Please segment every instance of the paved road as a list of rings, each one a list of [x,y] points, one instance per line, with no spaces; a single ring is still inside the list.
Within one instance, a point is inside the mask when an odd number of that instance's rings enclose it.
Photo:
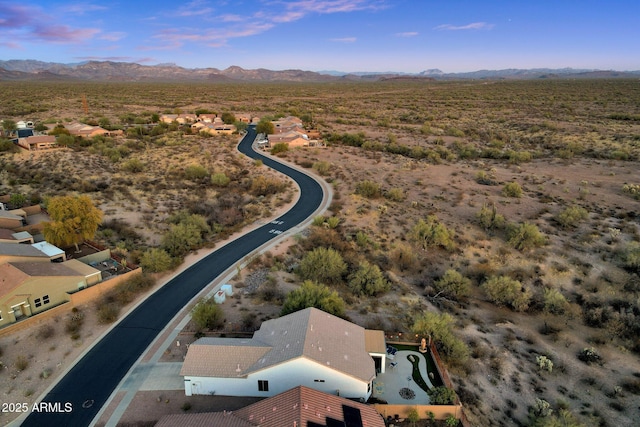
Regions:
[[[292,209],[272,222],[252,231],[217,250],[170,281],[149,297],[100,340],[57,384],[42,401],[51,403],[47,412],[32,412],[21,425],[38,427],[49,426],[88,426],[125,375],[156,337],[176,314],[207,285],[228,268],[235,265],[250,252],[306,219],[316,211],[323,199],[323,189],[314,179],[298,171],[253,151],[250,146],[256,136],[255,127],[250,127],[247,134],[238,147],[241,152],[252,158],[261,159],[264,164],[290,176],[297,182],[301,190],[299,200]]]

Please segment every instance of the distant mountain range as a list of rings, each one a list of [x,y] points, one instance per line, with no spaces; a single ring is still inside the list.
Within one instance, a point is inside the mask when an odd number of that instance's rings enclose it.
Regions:
[[[438,69],[429,69],[416,74],[393,72],[376,73],[372,72],[344,73],[337,71],[328,71],[316,72],[300,70],[285,70],[277,71],[262,69],[247,70],[237,66],[232,66],[222,70],[215,68],[185,68],[172,64],[161,64],[150,66],[135,63],[104,61],[92,61],[70,64],[55,63],[32,60],[0,60],[0,81],[18,80],[23,81],[66,81],[81,80],[104,81],[165,81],[169,82],[186,81],[217,82],[252,81],[273,82],[277,81],[306,82],[339,81],[421,80],[488,79],[528,79],[553,78],[640,78],[640,70],[636,71],[595,70],[566,68],[558,69],[520,69],[484,70],[462,73],[445,73]]]

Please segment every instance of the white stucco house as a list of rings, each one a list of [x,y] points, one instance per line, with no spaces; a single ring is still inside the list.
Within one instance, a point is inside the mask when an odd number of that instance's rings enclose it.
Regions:
[[[251,339],[229,338],[202,338],[190,345],[180,373],[184,377],[185,395],[212,395],[270,397],[300,385],[330,394],[365,400],[371,396],[371,385],[377,371],[384,369],[386,349],[383,331],[369,330],[314,308],[308,308],[291,314],[264,322]]]

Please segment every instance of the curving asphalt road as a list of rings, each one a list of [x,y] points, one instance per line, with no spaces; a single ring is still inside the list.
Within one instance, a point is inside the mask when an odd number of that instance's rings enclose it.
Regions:
[[[227,269],[237,264],[250,252],[304,221],[317,210],[323,199],[323,188],[310,176],[253,151],[251,147],[256,135],[255,127],[251,126],[238,147],[239,151],[252,158],[261,159],[265,165],[286,174],[296,181],[300,189],[300,198],[291,210],[273,221],[227,244],[184,271],[155,292],[123,319],[78,361],[44,398],[43,412],[31,412],[22,425],[38,427],[49,426],[88,426],[109,398],[124,376],[156,337],[178,312],[184,308],[201,290]]]

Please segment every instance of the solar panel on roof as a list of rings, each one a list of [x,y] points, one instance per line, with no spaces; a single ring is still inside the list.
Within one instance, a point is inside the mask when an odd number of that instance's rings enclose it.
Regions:
[[[344,416],[345,424],[346,427],[363,427],[362,418],[361,414],[359,409],[350,406],[342,405],[343,412]]]

